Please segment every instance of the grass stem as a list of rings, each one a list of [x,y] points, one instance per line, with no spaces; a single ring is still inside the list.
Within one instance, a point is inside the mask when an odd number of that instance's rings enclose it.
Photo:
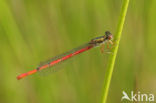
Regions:
[[[113,55],[110,55],[108,64],[106,69],[107,69],[105,74],[104,85],[103,92],[104,90],[103,95],[103,102],[101,103],[106,103],[109,90],[111,80],[114,66],[117,54],[118,49],[121,36],[123,28],[123,26],[124,24],[127,11],[129,2],[129,0],[123,0],[123,2],[120,15],[118,24],[116,34],[115,36],[114,34],[115,46],[112,50]]]

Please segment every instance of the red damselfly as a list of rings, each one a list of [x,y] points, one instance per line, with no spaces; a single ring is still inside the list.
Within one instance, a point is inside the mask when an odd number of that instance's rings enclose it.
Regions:
[[[30,71],[29,72],[18,75],[17,78],[18,80],[23,78],[29,75],[31,75],[37,72],[47,68],[48,70],[48,67],[51,67],[58,64],[59,63],[69,59],[70,58],[81,53],[90,49],[101,45],[102,44],[106,43],[113,44],[112,42],[112,38],[113,38],[111,33],[108,31],[106,31],[104,36],[97,37],[91,40],[87,43],[77,48],[75,48],[65,53],[55,57],[50,60],[42,65],[41,65],[35,69]]]

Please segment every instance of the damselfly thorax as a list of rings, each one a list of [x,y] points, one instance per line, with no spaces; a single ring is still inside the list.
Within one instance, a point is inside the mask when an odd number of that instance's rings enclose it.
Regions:
[[[111,42],[112,43],[113,36],[112,35],[109,31],[106,31],[104,36],[101,36],[94,38],[90,41],[90,44],[92,44],[96,46],[100,46],[99,45],[107,42]]]

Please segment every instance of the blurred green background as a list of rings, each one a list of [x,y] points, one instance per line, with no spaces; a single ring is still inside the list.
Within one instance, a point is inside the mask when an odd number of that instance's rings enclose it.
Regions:
[[[49,73],[49,70],[47,76],[42,76],[38,73],[18,81],[15,77],[20,74],[36,68],[41,62],[59,54],[67,51],[89,41],[91,39],[98,36],[103,35],[106,30],[110,30],[114,34],[115,34],[122,2],[122,0],[0,0],[0,103],[101,103],[103,91],[102,90],[105,71],[109,54],[101,54],[100,48],[95,48],[75,57],[72,62],[68,61],[65,65],[60,66],[61,70],[53,74]],[[123,90],[129,93],[132,91],[139,91],[142,93],[152,93],[156,95],[156,39],[156,0],[130,0],[129,7],[119,48],[108,97],[108,103],[120,103]]]

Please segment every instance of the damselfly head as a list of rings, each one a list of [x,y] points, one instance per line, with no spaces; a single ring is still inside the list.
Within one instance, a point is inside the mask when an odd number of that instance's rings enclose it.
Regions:
[[[113,35],[108,31],[106,31],[105,34],[107,40],[112,40],[113,39]]]

